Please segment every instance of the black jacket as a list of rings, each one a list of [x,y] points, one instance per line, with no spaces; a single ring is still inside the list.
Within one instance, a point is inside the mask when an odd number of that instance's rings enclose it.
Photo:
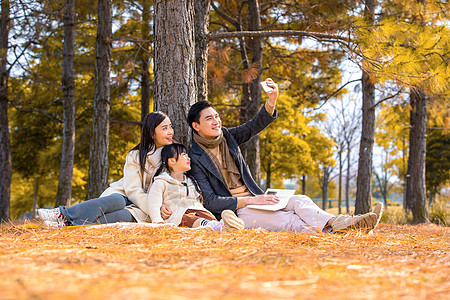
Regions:
[[[191,169],[190,173],[196,179],[203,194],[204,206],[216,216],[220,220],[220,215],[223,210],[229,209],[236,212],[237,198],[232,196],[231,193],[213,162],[194,140],[189,155],[191,159]],[[277,115],[276,110],[272,116],[267,112],[263,106],[259,112],[253,119],[242,125],[230,129],[222,128],[223,134],[226,140],[230,152],[234,158],[244,183],[250,192],[254,195],[262,194],[264,193],[259,186],[254,180],[238,146],[246,142],[269,125],[275,120]]]

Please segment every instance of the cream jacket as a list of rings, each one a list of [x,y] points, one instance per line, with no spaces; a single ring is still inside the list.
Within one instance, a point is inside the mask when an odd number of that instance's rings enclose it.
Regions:
[[[154,182],[148,194],[148,199],[149,215],[154,223],[169,223],[177,225],[180,225],[183,215],[187,209],[193,209],[207,211],[203,206],[198,199],[199,195],[195,188],[194,182],[189,178],[186,177],[186,182],[181,182],[172,177],[166,171],[160,175],[154,178]],[[161,218],[160,209],[162,204],[167,205],[172,212],[171,216],[165,221]]]
[[[134,204],[126,207],[137,221],[138,223],[147,222],[151,222],[149,215],[149,209],[148,205],[147,194],[150,188],[154,174],[160,165],[161,163],[161,148],[156,149],[155,153],[149,152],[146,159],[146,172],[142,172],[139,162],[139,150],[133,150],[128,153],[126,157],[126,162],[124,168],[124,173],[123,178],[118,181],[111,183],[109,188],[108,188],[102,193],[100,197],[108,196],[115,193],[119,193],[129,199]]]

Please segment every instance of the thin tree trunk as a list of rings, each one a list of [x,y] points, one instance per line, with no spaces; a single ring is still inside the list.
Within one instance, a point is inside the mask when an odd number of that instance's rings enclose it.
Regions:
[[[111,58],[112,24],[112,0],[98,0],[98,25],[96,43],[95,86],[92,127],[90,147],[89,170],[89,175],[87,199],[96,198],[105,190],[108,184],[108,159],[109,137],[109,120],[111,99],[110,96],[110,80]]]
[[[8,40],[10,28],[10,2],[7,0],[2,0],[1,3],[0,30],[0,222],[9,220],[10,216],[10,194],[12,170],[11,159],[11,154],[10,139],[8,117],[8,85],[9,73],[7,61],[8,44]]]
[[[269,159],[267,162],[268,165],[266,175],[266,189],[270,188],[271,186],[271,171],[272,173],[271,166],[271,162]]]
[[[75,29],[76,7],[75,0],[66,0],[65,6],[64,25],[64,39],[62,85],[64,106],[63,111],[64,118],[63,133],[62,148],[60,170],[55,206],[69,206],[71,201],[72,182],[73,174],[75,143],[75,94],[74,71],[74,56],[75,34]]]
[[[304,175],[303,174],[301,178],[302,186],[302,194],[305,195],[306,195],[306,176]]]
[[[325,166],[323,170],[323,174],[322,193],[322,209],[325,210],[326,210],[328,202],[328,189],[329,175],[330,175],[328,170]]]
[[[172,121],[175,133],[175,140],[186,145],[190,144],[189,134],[189,130],[186,118],[190,106],[195,103],[197,90],[197,84],[195,74],[195,49],[194,26],[194,8],[192,0],[160,0],[154,2],[155,13],[154,28],[155,41],[154,45],[155,49],[154,61],[155,75],[155,110],[160,110],[168,114]]]
[[[150,49],[150,42],[145,42],[141,45],[141,49],[138,51],[142,51],[141,58],[141,124],[149,112],[150,108],[150,87],[151,89],[149,68],[150,64],[150,57],[149,53]],[[150,0],[142,0],[142,14],[141,33],[143,41],[149,41],[151,28],[150,29],[151,14],[150,10],[151,6]]]
[[[350,163],[351,155],[351,147],[349,142],[347,145],[348,152],[347,153],[347,162],[346,181],[345,195],[346,201],[346,213],[349,214],[350,212],[350,171],[351,161]]]
[[[426,96],[421,90],[412,90],[410,94],[411,111],[410,120],[410,148],[408,162],[406,194],[407,204],[413,215],[412,224],[424,223],[428,223],[429,221],[427,217],[426,204],[425,171],[426,145]]]
[[[375,111],[374,102],[375,104],[374,84],[371,82],[369,74],[363,69],[362,82],[363,103],[362,106],[362,128],[359,155],[356,198],[355,211],[356,214],[360,214],[368,212],[371,208],[372,188],[372,162],[374,138],[375,116]],[[369,20],[369,25],[374,24],[374,16],[375,4],[373,0],[365,0],[365,14]]]
[[[258,76],[251,81],[250,86],[251,101],[247,101],[247,113],[248,119],[253,118],[260,110],[262,102],[262,98],[260,82],[261,80],[261,71],[263,52],[262,39],[259,37],[250,38],[249,46],[252,51],[252,62],[251,66],[259,68]],[[261,175],[260,162],[260,140],[258,134],[248,141],[247,146],[247,161],[253,177],[259,185]],[[261,26],[260,9],[258,0],[249,0],[250,31],[259,31]]]
[[[36,177],[34,181],[33,199],[32,210],[32,218],[33,220],[36,216],[37,209],[38,205],[38,201],[39,183],[39,177]]]
[[[340,146],[340,149],[338,153],[339,157],[339,174],[338,199],[338,213],[341,214],[342,196],[342,146]]]
[[[195,38],[195,47],[196,67],[197,89],[197,101],[204,101],[208,99],[207,70],[208,53],[209,37],[208,38],[209,30],[208,31],[209,24],[210,8],[211,4],[211,0],[201,0],[199,1],[194,1],[195,17],[194,15]]]

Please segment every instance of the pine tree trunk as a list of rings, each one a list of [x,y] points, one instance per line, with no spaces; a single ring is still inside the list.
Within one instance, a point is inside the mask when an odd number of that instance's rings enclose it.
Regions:
[[[189,108],[196,100],[197,86],[195,74],[195,51],[194,28],[194,11],[193,0],[167,0],[163,1],[159,0],[154,2],[155,15],[154,24],[154,32],[155,40],[154,44],[155,92],[155,109],[162,111],[168,114],[171,120],[175,133],[175,140],[186,145],[190,144],[188,125],[186,119]]]
[[[261,88],[260,84],[261,78],[261,71],[263,51],[262,41],[261,38],[255,37],[250,39],[249,46],[252,51],[252,67],[257,66],[260,71],[257,77],[253,79],[250,85],[250,101],[247,102],[247,114],[248,120],[252,118],[258,113],[261,108],[262,100]],[[247,142],[247,154],[246,159],[253,177],[258,184],[260,183],[261,172],[260,165],[260,140],[258,134]],[[250,0],[249,3],[250,25],[249,31],[260,31],[260,9],[258,0]]]
[[[12,170],[11,159],[11,153],[9,129],[8,118],[8,84],[9,74],[7,61],[8,43],[8,39],[10,28],[10,2],[7,0],[2,0],[1,3],[0,30],[0,222],[9,220],[10,216],[10,194]]]
[[[110,105],[111,101],[110,96],[110,80],[111,58],[112,24],[112,0],[98,0],[98,25],[96,43],[95,84],[95,90],[93,110],[93,116],[91,137],[89,165],[89,175],[87,199],[97,198],[108,186],[108,157],[109,135],[109,125]]]
[[[372,162],[374,138],[375,116],[375,109],[374,105],[375,101],[375,89],[374,85],[371,81],[368,73],[363,69],[362,82],[363,103],[362,106],[362,126],[358,168],[355,213],[358,214],[366,213],[371,209],[372,187]],[[373,0],[365,0],[365,14],[369,21],[368,20],[370,26],[374,23],[374,16],[375,4]]]
[[[141,58],[141,124],[149,112],[150,108],[150,89],[151,89],[149,68],[150,64],[150,57],[149,53],[150,49],[150,42],[145,42],[141,45],[141,49],[138,51],[142,51]],[[141,28],[142,40],[149,41],[150,39],[151,27],[150,29],[151,15],[151,0],[142,0],[142,19]]]
[[[64,27],[64,43],[63,62],[62,83],[64,107],[63,112],[64,117],[63,134],[60,172],[55,205],[57,207],[62,205],[69,206],[71,201],[72,182],[73,174],[75,143],[75,94],[74,71],[74,56],[75,34],[75,21],[76,11],[75,0],[66,0],[65,6]]]
[[[197,90],[197,101],[204,101],[208,99],[207,70],[208,50],[209,40],[208,36],[209,32],[208,28],[209,26],[209,21],[211,1],[209,0],[202,0],[200,1],[194,1],[195,17],[194,15],[195,38],[195,48],[196,66]]]
[[[410,114],[410,141],[407,176],[406,197],[406,202],[413,215],[412,223],[415,224],[429,222],[427,217],[426,204],[425,173],[426,141],[426,96],[421,90],[412,90],[410,94],[411,113]]]

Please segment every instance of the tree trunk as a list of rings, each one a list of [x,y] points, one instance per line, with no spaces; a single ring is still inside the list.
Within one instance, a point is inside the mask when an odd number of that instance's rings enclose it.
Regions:
[[[247,102],[246,110],[248,119],[253,118],[260,110],[262,102],[262,98],[260,82],[261,80],[261,71],[263,51],[262,42],[261,38],[255,37],[250,39],[249,46],[252,51],[252,62],[251,67],[256,67],[259,69],[258,76],[251,81],[250,86],[250,101]],[[247,162],[253,177],[258,184],[260,183],[261,170],[260,167],[260,140],[258,134],[247,142]],[[260,22],[260,9],[258,0],[250,0],[249,4],[250,26],[249,31],[259,31],[261,26]]]
[[[342,151],[342,146],[340,146],[340,149],[338,153],[339,159],[339,168],[338,191],[338,213],[341,214],[342,196]]]
[[[411,210],[413,217],[412,223],[415,224],[429,222],[427,217],[426,204],[425,173],[426,141],[426,96],[421,90],[412,90],[410,94],[411,113],[410,114],[410,147],[408,162],[406,194],[406,202],[409,210]]]
[[[90,147],[89,170],[89,177],[87,199],[97,198],[108,186],[108,157],[109,135],[109,123],[110,105],[111,101],[110,96],[110,80],[111,58],[112,24],[112,0],[98,0],[98,25],[96,43],[95,84],[95,90],[93,110],[93,117]]]
[[[142,51],[141,58],[141,124],[149,112],[150,108],[150,87],[151,89],[149,68],[150,64],[150,57],[149,53],[150,49],[150,42],[143,42],[140,51]],[[151,27],[150,29],[151,13],[150,9],[151,7],[151,0],[142,0],[142,14],[141,33],[143,41],[149,41],[150,37]]]
[[[349,142],[347,145],[348,152],[347,153],[347,163],[346,182],[345,194],[346,202],[346,213],[349,214],[350,212],[350,173],[351,161],[350,163],[351,155],[351,146]]]
[[[9,129],[8,118],[8,85],[9,73],[7,61],[8,44],[8,40],[10,28],[10,2],[7,0],[2,0],[1,3],[0,30],[0,222],[9,220],[10,216],[10,194],[12,170],[11,159],[11,153]]]
[[[362,114],[362,128],[359,155],[356,198],[355,209],[356,214],[368,213],[371,207],[372,189],[372,162],[374,138],[375,116],[375,109],[374,105],[375,101],[375,89],[374,85],[371,81],[368,73],[363,69],[362,80],[362,91],[363,95]],[[375,4],[373,0],[365,0],[365,14],[368,18],[369,25],[374,24],[374,16]]]
[[[190,144],[188,125],[186,119],[188,111],[191,105],[196,102],[197,84],[195,74],[195,51],[194,28],[194,9],[192,0],[167,0],[163,1],[159,0],[154,3],[155,14],[154,27],[155,44],[154,42],[155,93],[154,97],[155,101],[155,110],[159,110],[168,114],[172,122],[175,133],[175,140],[186,145]]]
[[[266,175],[266,190],[271,187],[271,161],[269,161],[271,160],[267,161],[267,166],[268,164]]]
[[[208,36],[209,32],[208,28],[209,26],[209,20],[210,12],[211,0],[203,0],[199,1],[194,1],[194,6],[195,14],[194,18],[195,36],[195,46],[196,68],[197,90],[197,101],[204,101],[208,99],[207,71],[208,51],[209,40]]]
[[[328,168],[324,167],[323,171],[323,175],[322,192],[322,209],[325,210],[326,210],[328,201],[328,190],[329,174],[330,176]]]
[[[39,184],[39,177],[36,177],[34,181],[33,199],[32,209],[31,214],[32,212],[32,218],[33,220],[36,216],[38,204],[38,200]]]
[[[302,194],[305,195],[306,195],[306,176],[304,175],[303,174],[301,178],[302,186]]]
[[[59,179],[55,205],[57,207],[62,205],[66,206],[70,206],[71,198],[73,172],[75,143],[75,94],[74,71],[74,56],[75,34],[75,23],[76,11],[75,0],[66,0],[65,6],[64,27],[64,43],[62,81],[63,96],[64,106],[63,110],[64,120],[61,159]]]

